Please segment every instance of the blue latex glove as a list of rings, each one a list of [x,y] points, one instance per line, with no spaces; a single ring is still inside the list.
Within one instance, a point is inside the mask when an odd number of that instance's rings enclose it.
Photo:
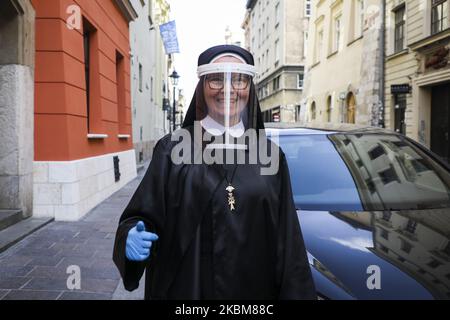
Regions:
[[[143,222],[139,221],[136,226],[131,229],[128,233],[126,244],[126,256],[128,260],[133,261],[143,261],[147,259],[150,255],[150,251],[152,244],[152,242],[158,240],[158,236],[156,234],[145,231],[145,226]]]

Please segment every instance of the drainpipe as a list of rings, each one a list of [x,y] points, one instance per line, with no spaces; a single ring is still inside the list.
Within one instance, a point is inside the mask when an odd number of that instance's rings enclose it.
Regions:
[[[385,129],[385,56],[386,50],[385,46],[386,36],[386,0],[382,0],[381,7],[382,17],[381,28],[382,28],[380,37],[381,39],[380,49],[381,51],[380,75],[379,98],[379,104],[378,106],[379,110],[378,126]]]

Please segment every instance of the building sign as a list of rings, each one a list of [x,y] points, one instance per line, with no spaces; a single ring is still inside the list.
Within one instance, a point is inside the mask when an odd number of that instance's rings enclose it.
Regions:
[[[399,84],[397,85],[391,85],[391,94],[409,94],[411,91],[411,86],[408,84]]]
[[[174,53],[179,53],[179,46],[177,37],[176,26],[175,21],[170,21],[170,22],[160,25],[160,31],[163,42],[164,43],[165,51],[167,55]]]

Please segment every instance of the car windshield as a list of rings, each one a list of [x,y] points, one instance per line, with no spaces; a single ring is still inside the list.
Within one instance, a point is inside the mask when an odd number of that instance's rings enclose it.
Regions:
[[[339,134],[322,135],[280,135],[279,141],[288,161],[294,198],[297,208],[305,210],[351,211],[423,209],[448,207],[450,203],[450,175],[447,170],[407,140],[398,135],[380,134]]]

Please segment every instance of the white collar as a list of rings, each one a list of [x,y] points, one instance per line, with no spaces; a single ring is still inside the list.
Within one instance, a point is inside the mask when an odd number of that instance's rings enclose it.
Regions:
[[[221,124],[216,121],[211,117],[208,115],[200,122],[203,128],[209,133],[216,136],[221,135],[225,132],[225,127]],[[245,129],[242,120],[239,123],[229,128],[228,131],[232,136],[236,138],[242,136],[244,133]]]

